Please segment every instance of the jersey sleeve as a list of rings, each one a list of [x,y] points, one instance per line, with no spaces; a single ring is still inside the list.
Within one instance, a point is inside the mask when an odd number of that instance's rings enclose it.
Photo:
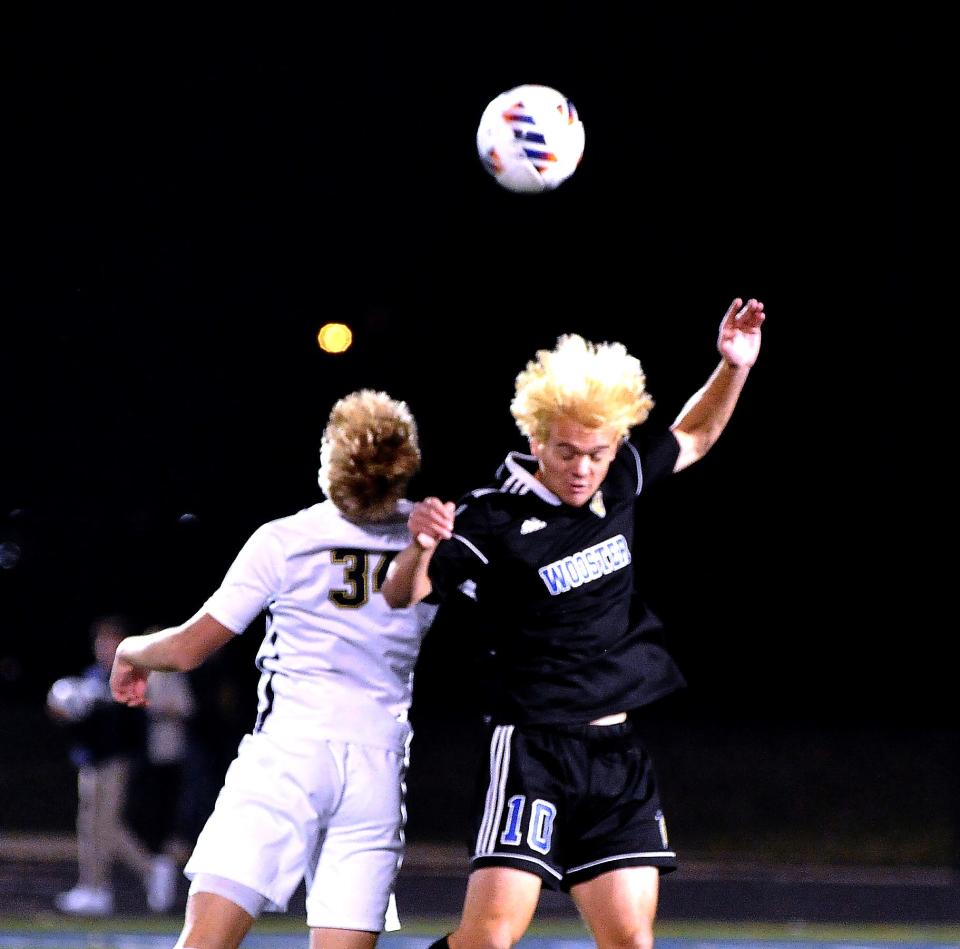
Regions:
[[[455,518],[453,537],[440,543],[430,562],[429,570],[433,599],[441,603],[457,590],[472,597],[471,587],[489,564],[489,548],[491,533],[488,516],[482,505],[475,503],[475,498],[473,504],[469,500],[458,507]]]
[[[241,549],[228,570],[220,587],[204,604],[202,609],[235,633],[242,633],[253,621],[277,596],[282,586],[284,557],[280,538],[266,524],[255,531]]]
[[[632,434],[627,444],[633,450],[636,459],[638,476],[637,481],[637,493],[663,480],[672,474],[679,454],[679,441],[670,429],[662,429],[646,432],[642,430],[637,434]]]

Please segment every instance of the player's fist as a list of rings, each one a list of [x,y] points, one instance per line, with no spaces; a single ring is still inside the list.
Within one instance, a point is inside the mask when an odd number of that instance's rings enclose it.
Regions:
[[[146,705],[147,680],[149,675],[149,671],[138,668],[128,661],[117,655],[112,666],[110,681],[112,695],[116,701],[132,707],[142,707]]]
[[[420,546],[427,550],[432,549],[439,541],[452,538],[455,507],[454,502],[443,502],[437,497],[429,497],[415,503],[408,520],[408,528]]]

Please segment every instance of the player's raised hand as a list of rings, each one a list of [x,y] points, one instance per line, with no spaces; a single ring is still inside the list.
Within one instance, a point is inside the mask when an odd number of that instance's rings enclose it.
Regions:
[[[763,302],[750,298],[745,305],[740,298],[735,298],[726,312],[720,326],[718,341],[718,350],[727,363],[735,367],[751,367],[755,362],[759,352],[761,340],[761,327],[765,317]]]
[[[420,546],[428,550],[434,548],[439,541],[451,538],[453,530],[455,506],[453,502],[443,502],[437,497],[429,497],[415,503],[408,519],[408,528]]]

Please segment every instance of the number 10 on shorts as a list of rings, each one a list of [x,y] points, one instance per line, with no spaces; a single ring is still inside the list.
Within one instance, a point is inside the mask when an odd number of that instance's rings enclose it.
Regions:
[[[526,835],[527,846],[543,855],[550,852],[554,821],[556,816],[556,807],[549,802],[541,799],[535,799],[531,806]],[[508,811],[505,828],[500,838],[500,842],[505,845],[517,846],[521,843],[522,835],[521,829],[526,803],[526,795],[513,795],[507,802]]]

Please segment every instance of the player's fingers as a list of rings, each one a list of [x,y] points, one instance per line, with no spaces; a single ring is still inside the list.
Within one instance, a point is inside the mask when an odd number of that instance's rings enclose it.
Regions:
[[[744,322],[754,326],[760,325],[764,318],[763,304],[752,298],[742,312],[742,317]]]
[[[738,297],[733,299],[726,312],[721,322],[721,330],[727,327],[739,317],[738,312],[742,305],[742,299]]]

